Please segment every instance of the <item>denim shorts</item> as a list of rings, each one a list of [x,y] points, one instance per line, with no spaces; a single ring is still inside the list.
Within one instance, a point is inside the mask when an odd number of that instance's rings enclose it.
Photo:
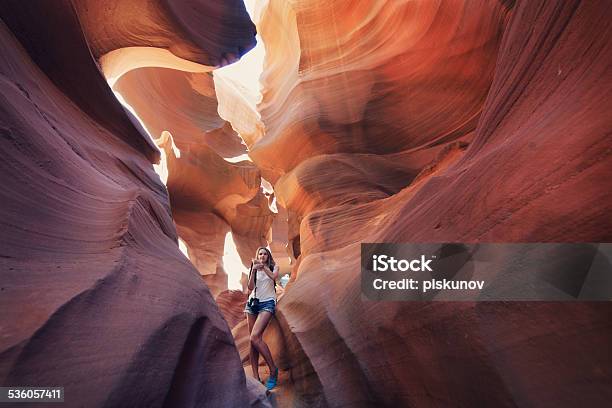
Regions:
[[[276,303],[274,299],[269,300],[261,302],[261,300],[256,307],[250,307],[247,300],[247,303],[244,310],[245,312],[253,315],[257,315],[261,312],[263,311],[267,311],[274,315],[275,311],[275,305]]]

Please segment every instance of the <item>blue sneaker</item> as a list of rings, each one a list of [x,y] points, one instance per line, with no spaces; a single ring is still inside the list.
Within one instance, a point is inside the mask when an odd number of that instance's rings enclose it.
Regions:
[[[271,390],[277,385],[278,377],[278,368],[277,368],[274,375],[271,375],[268,379],[266,385],[267,390]]]

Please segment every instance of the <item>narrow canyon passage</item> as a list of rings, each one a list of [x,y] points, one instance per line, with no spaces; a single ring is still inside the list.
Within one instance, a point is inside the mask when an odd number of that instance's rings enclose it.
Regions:
[[[67,406],[199,407],[604,406],[612,397],[611,302],[379,302],[365,299],[361,287],[361,244],[369,242],[562,243],[612,241],[612,151],[609,97],[612,92],[612,34],[610,8],[606,1],[353,1],[287,0],[248,1],[95,0],[0,1],[1,173],[0,386],[51,385],[64,387]],[[251,377],[249,335],[244,313],[248,267],[258,247],[269,247],[281,271],[276,314],[263,336],[280,370],[279,385],[270,394]],[[261,360],[260,374],[265,379],[269,373]]]

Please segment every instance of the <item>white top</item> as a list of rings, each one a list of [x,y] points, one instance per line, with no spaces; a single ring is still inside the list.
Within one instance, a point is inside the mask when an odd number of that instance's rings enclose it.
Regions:
[[[274,282],[264,271],[258,269],[257,273],[256,290],[251,291],[249,298],[252,298],[256,295],[260,302],[271,300],[276,300],[276,293],[275,289]]]

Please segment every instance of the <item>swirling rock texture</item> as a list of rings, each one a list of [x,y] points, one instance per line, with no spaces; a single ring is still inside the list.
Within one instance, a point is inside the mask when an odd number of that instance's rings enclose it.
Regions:
[[[257,26],[266,46],[262,101],[258,107],[262,123],[243,135],[255,163],[274,185],[276,197],[289,214],[289,239],[297,262],[277,314],[286,347],[275,352],[289,372],[293,389],[292,404],[312,406],[572,406],[580,404],[603,407],[612,396],[612,359],[607,346],[612,339],[611,309],[608,303],[373,303],[360,298],[359,242],[572,242],[576,241],[605,242],[612,238],[612,208],[611,112],[606,100],[611,92],[612,36],[607,2],[482,1],[338,2],[270,0]],[[229,119],[236,129],[246,125],[244,113]]]
[[[262,405],[258,390],[248,385],[228,326],[194,266],[179,252],[168,194],[152,166],[161,156],[136,119],[124,111],[107,85],[94,58],[115,46],[95,42],[95,19],[86,13],[126,6],[128,2],[72,2],[60,1],[0,2],[0,63],[1,111],[1,231],[0,338],[0,384],[5,385],[43,384],[64,386],[70,406],[235,406]],[[225,29],[235,23],[240,27],[248,18],[242,5],[201,2],[164,2],[129,2],[146,6],[146,11],[165,9],[170,17],[150,29],[156,33],[160,24],[170,24],[169,32],[185,34],[199,47],[194,51],[171,38],[166,44],[179,45],[175,57],[208,56],[211,64],[230,44],[238,49],[254,42],[252,25],[247,24],[244,32]],[[106,30],[102,36],[117,46],[149,46],[146,32],[135,23],[130,25],[145,37],[135,38],[119,30]],[[195,26],[193,19],[204,14],[209,20],[208,27]],[[212,37],[205,41],[192,40],[209,28]]]
[[[261,21],[259,30],[265,42],[267,51],[266,68],[262,77],[263,101],[259,106],[266,133],[248,141],[252,159],[264,170],[264,177],[276,183],[279,177],[308,159],[323,154],[348,153],[391,154],[403,151],[421,149],[455,139],[473,130],[492,79],[496,53],[508,10],[501,4],[489,1],[455,4],[448,2],[361,2],[355,5],[350,2],[273,2],[268,5]],[[267,160],[278,148],[295,153]]]
[[[255,29],[245,11],[244,4],[239,0],[231,0],[220,2],[212,2],[204,0],[112,0],[101,2],[94,0],[73,0],[72,3],[78,14],[81,25],[94,57],[101,58],[106,76],[117,77],[131,69],[144,66],[174,67],[185,70],[206,71],[201,65],[212,67],[225,65],[235,61],[255,45]]]
[[[162,1],[140,0],[101,2],[78,0],[74,4],[94,56],[98,58],[106,77],[143,122],[152,136],[164,148],[169,175],[167,185],[179,234],[186,244],[190,258],[203,276],[214,296],[227,288],[227,278],[221,260],[226,234],[231,231],[245,266],[258,246],[265,244],[272,217],[260,189],[259,171],[246,161],[232,163],[222,160],[244,155],[246,150],[239,137],[217,113],[217,101],[211,75],[205,72],[235,61],[255,45],[255,30],[240,0],[224,2],[166,0]],[[173,144],[179,149],[180,157],[168,150]],[[172,135],[161,139],[164,130]]]
[[[607,303],[374,303],[360,299],[359,250],[360,242],[449,241],[488,242],[610,241],[612,236],[610,111],[612,43],[609,6],[605,1],[371,1],[271,0],[259,3],[259,27],[267,52],[261,101],[228,79],[210,77],[210,70],[233,61],[254,44],[254,29],[240,2],[136,0],[99,2],[94,0],[0,1],[1,109],[1,193],[0,381],[3,385],[62,384],[75,406],[267,406],[260,387],[243,376],[249,346],[247,325],[239,316],[245,295],[229,292],[220,259],[225,235],[231,231],[244,262],[252,256],[254,247],[270,241],[277,255],[287,238],[293,273],[266,337],[282,370],[277,396],[280,406],[577,406],[603,406],[612,398],[611,309]],[[156,142],[149,141],[138,120],[120,107],[106,81],[130,104]],[[166,190],[150,165],[160,159],[168,174]],[[188,244],[192,265],[177,249],[177,232]],[[246,151],[234,129],[247,144],[252,162],[235,159]],[[236,339],[213,300],[214,293]],[[270,207],[274,198],[279,206],[276,217]]]
[[[164,161],[168,176],[166,183],[170,197],[173,216],[177,225],[179,235],[185,242],[191,260],[203,276],[215,296],[227,288],[227,276],[222,264],[222,259],[226,233],[231,232],[242,260],[247,266],[257,247],[265,244],[273,217],[261,187],[260,171],[250,162],[239,158],[247,152],[241,139],[217,113],[217,101],[212,77],[208,74],[186,72],[173,69],[149,67],[131,70],[116,80],[113,88],[132,107],[164,152]]]
[[[132,107],[164,152],[168,176],[167,185],[171,201],[172,213],[180,235],[188,249],[189,256],[215,295],[227,288],[227,276],[222,265],[223,248],[226,234],[231,231],[242,259],[246,266],[258,246],[265,244],[272,217],[260,187],[259,170],[247,161],[235,163],[225,161],[246,154],[246,149],[240,138],[217,113],[217,100],[211,75],[205,72],[234,61],[254,45],[254,27],[244,10],[244,5],[238,1],[215,3],[200,1],[186,2],[137,0],[105,3],[79,0],[75,5],[95,57],[99,57],[103,71],[117,93]],[[110,21],[102,26],[98,21]]]
[[[158,140],[164,131],[171,132],[174,144],[180,151],[189,150],[191,145],[206,145],[221,157],[232,158],[246,153],[246,147],[240,138],[225,121],[220,118],[217,112],[217,103],[212,76],[205,73],[194,73],[159,67],[146,67],[129,71],[116,80],[112,89],[119,93],[126,103],[132,107],[142,121],[153,138]]]
[[[238,290],[227,290],[222,292],[216,297],[216,301],[219,307],[227,321],[230,328],[234,328],[239,322],[245,321],[244,314],[244,309],[247,298],[247,296],[245,292]]]

